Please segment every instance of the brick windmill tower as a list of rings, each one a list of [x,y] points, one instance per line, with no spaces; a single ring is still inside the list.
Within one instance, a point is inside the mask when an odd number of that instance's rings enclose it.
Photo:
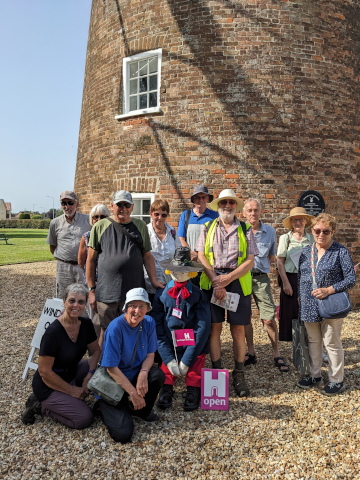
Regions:
[[[146,219],[148,205],[157,195],[169,200],[174,223],[187,204],[195,183],[206,183],[216,195],[223,188],[233,188],[241,197],[258,196],[264,204],[267,220],[276,227],[296,203],[301,193],[307,190],[317,190],[325,198],[326,210],[334,214],[340,221],[338,239],[351,249],[355,260],[360,261],[358,176],[360,155],[359,133],[360,9],[358,0],[141,0],[93,0],[88,46],[75,185],[84,207],[89,208],[100,201],[107,203],[113,191],[126,188],[136,196],[136,214]]]

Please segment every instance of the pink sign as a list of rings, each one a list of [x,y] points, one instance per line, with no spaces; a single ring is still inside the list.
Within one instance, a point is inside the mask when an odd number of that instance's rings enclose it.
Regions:
[[[179,329],[172,332],[174,345],[176,347],[195,345],[194,329]]]
[[[229,371],[225,369],[210,369],[202,368],[201,389],[201,408],[208,410],[228,410],[229,406]]]

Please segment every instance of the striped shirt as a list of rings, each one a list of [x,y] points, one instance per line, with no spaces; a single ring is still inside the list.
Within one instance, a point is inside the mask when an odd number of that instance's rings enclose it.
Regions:
[[[234,221],[228,232],[219,220],[217,220],[217,227],[215,231],[213,250],[215,260],[214,267],[219,269],[223,268],[236,269],[238,265],[238,257],[242,256],[242,252],[239,252],[239,242],[237,230],[240,225],[239,219],[235,218]],[[258,250],[253,232],[251,228],[246,231],[247,249],[246,256],[251,255],[258,255]],[[207,233],[207,229],[204,225],[203,227],[196,245],[196,251],[205,252],[205,242]]]

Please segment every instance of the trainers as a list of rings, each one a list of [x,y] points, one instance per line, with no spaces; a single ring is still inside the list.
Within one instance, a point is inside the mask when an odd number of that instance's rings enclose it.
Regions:
[[[345,390],[345,386],[344,382],[337,382],[339,383],[333,382],[329,382],[327,386],[320,392],[323,394],[327,396],[331,396],[336,395],[340,393]]]
[[[198,408],[200,403],[200,388],[198,387],[188,386],[185,398],[184,406],[184,410],[186,411],[190,411],[194,410]]]
[[[296,385],[301,388],[305,389],[309,389],[313,387],[317,387],[322,385],[323,384],[323,380],[322,377],[318,377],[314,378],[310,376],[307,376],[299,381]]]
[[[21,420],[25,425],[29,425],[34,424],[35,420],[35,415],[37,414],[41,414],[41,403],[39,402],[34,394],[31,394],[28,398],[26,402],[25,407],[26,407],[21,416]]]
[[[158,408],[164,410],[169,408],[172,406],[174,393],[173,387],[174,386],[165,384],[161,389],[160,392],[160,396],[157,405]]]
[[[243,370],[238,370],[234,369],[232,373],[233,379],[233,385],[237,395],[240,397],[250,396],[250,391],[248,387],[247,386],[245,379],[244,372]]]
[[[132,412],[132,416],[137,418],[147,423],[157,422],[155,421],[159,420],[159,416],[154,412],[152,411],[148,416],[144,417],[143,417],[139,415],[135,412]]]

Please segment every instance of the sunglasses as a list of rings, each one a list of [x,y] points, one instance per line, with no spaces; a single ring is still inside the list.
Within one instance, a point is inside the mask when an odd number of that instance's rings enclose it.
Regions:
[[[78,303],[80,305],[85,305],[86,303],[86,301],[84,300],[77,300],[73,298],[67,299],[68,303],[73,304]]]
[[[167,218],[168,216],[168,214],[166,213],[161,213],[161,214],[157,212],[152,212],[155,217],[157,217],[161,216],[163,218]]]
[[[75,202],[70,200],[68,201],[61,201],[61,205],[64,206],[68,206],[66,205],[73,206]]]
[[[318,229],[313,229],[313,231],[315,234],[316,235],[320,235],[322,233],[326,236],[330,235],[332,232],[332,230],[327,230],[329,229],[324,230]]]
[[[219,205],[224,206],[227,204],[234,205],[236,204],[236,201],[234,200],[221,200],[220,202],[219,200]]]
[[[91,218],[96,219],[103,219],[108,217],[105,215],[95,215]]]
[[[124,207],[128,209],[133,205],[127,202],[119,202],[115,204],[120,208],[123,208]]]
[[[195,195],[194,198],[196,200],[204,199],[208,199],[208,195]]]

